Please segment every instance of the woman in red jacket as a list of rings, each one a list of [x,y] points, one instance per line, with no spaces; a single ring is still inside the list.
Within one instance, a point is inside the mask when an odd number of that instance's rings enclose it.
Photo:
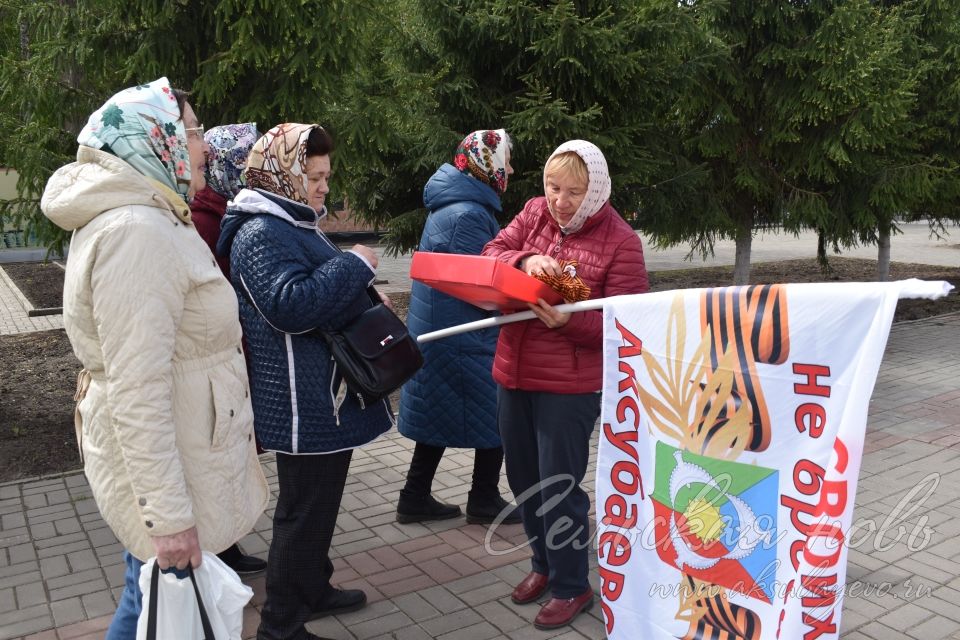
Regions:
[[[220,235],[220,226],[228,203],[246,186],[242,175],[250,149],[260,136],[255,122],[217,126],[212,128],[203,135],[208,146],[206,175],[207,187],[197,193],[191,203],[192,219],[197,230],[210,248],[225,276],[230,280],[229,257],[216,255],[216,245]]]
[[[255,122],[217,126],[204,133],[204,140],[207,144],[206,163],[206,187],[198,192],[190,202],[191,217],[196,229],[213,253],[221,270],[229,281],[229,258],[216,255],[216,244],[220,234],[220,224],[228,203],[244,186],[242,174],[250,149],[259,137]],[[248,575],[261,572],[266,568],[266,560],[243,553],[238,544],[234,544],[217,556],[239,575]]]
[[[588,580],[590,537],[588,515],[590,500],[580,485],[587,468],[591,435],[600,412],[602,312],[561,313],[541,299],[531,307],[539,319],[505,325],[500,332],[492,374],[498,385],[498,421],[505,454],[508,481],[521,509],[524,527],[533,551],[532,570],[512,593],[513,602],[520,604],[537,601],[549,588],[551,597],[535,617],[535,627],[549,630],[566,625],[594,603]],[[575,139],[558,147],[547,161],[544,172],[545,196],[528,200],[522,212],[485,247],[482,255],[493,256],[534,276],[576,275],[589,289],[589,299],[647,292],[648,284],[640,239],[610,204],[610,180],[604,155],[593,143]]]

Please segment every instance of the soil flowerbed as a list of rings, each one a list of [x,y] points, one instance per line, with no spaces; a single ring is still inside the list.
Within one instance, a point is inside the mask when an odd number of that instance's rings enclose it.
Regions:
[[[77,372],[80,368],[63,330],[0,336],[0,482],[72,470],[80,467],[73,427],[73,396]],[[752,267],[752,281],[756,283],[789,282],[869,281],[874,279],[875,263],[864,260],[832,258],[832,272],[824,274],[813,259],[757,264]],[[61,306],[63,271],[58,265],[25,264],[2,267],[34,306]],[[650,273],[652,290],[723,286],[731,283],[732,267],[712,267]],[[911,320],[960,311],[960,295],[955,291],[940,301],[904,300],[898,304],[895,321]],[[929,280],[947,280],[960,289],[960,269],[912,264],[892,264],[891,279],[916,277]],[[392,294],[398,314],[405,319],[410,294]]]
[[[58,308],[62,306],[62,297],[64,269],[61,265],[53,262],[35,262],[25,263],[6,264],[2,266],[9,278],[15,282],[23,295],[28,299],[35,309]]]

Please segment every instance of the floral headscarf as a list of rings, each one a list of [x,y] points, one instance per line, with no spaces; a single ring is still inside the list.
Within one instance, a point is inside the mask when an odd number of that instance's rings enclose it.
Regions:
[[[175,95],[167,79],[163,77],[150,83],[126,89],[114,95],[99,109],[92,114],[77,138],[78,144],[98,149],[108,147],[108,151],[125,161],[141,174],[165,184],[186,198],[191,179],[191,170],[185,129]]]
[[[597,146],[585,140],[571,140],[560,145],[551,155],[546,164],[555,156],[567,152],[574,152],[585,162],[588,172],[588,182],[587,191],[580,206],[571,218],[567,225],[560,227],[564,234],[573,233],[581,229],[586,220],[598,212],[609,199],[611,191],[611,181],[605,157]],[[546,172],[544,172],[544,189],[546,193]]]
[[[250,152],[244,174],[248,188],[260,188],[274,194],[305,204],[309,204],[307,193],[308,185],[305,171],[306,159],[306,145],[311,130],[319,126],[315,124],[284,123],[273,127],[256,142]]]
[[[246,186],[243,173],[251,148],[260,136],[255,123],[221,125],[212,128],[203,135],[209,147],[207,162],[206,179],[208,186],[224,198],[231,199]]]
[[[509,137],[504,129],[484,130],[475,131],[465,137],[456,150],[454,158],[454,166],[463,173],[471,176],[493,188],[499,196],[506,190],[508,177],[506,172],[507,156],[507,149],[512,146]]]

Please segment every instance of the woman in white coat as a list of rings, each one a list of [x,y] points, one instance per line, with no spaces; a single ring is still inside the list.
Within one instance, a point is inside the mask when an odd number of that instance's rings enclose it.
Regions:
[[[126,587],[106,639],[134,638],[142,599],[137,583],[142,562],[155,555],[160,569],[198,567],[202,550],[221,552],[248,532],[267,504],[268,490],[257,456],[236,296],[207,247],[193,227],[187,202],[204,183],[204,132],[186,98],[162,79],[117,93],[92,115],[78,137],[77,161],[59,169],[48,182],[40,207],[55,224],[73,232],[64,284],[64,324],[75,353],[85,369],[80,375],[78,413],[82,425],[78,430],[85,471],[102,516],[126,549]]]

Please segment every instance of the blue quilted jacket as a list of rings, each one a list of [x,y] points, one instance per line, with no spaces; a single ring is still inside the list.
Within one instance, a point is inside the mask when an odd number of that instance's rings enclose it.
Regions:
[[[461,334],[421,345],[425,366],[402,388],[398,425],[400,432],[413,440],[437,446],[472,448],[488,448],[500,446],[496,415],[496,387],[491,374],[498,333],[497,328]],[[424,190],[424,203],[430,211],[419,246],[419,251],[478,255],[485,244],[497,235],[500,229],[493,213],[501,210],[500,198],[491,187],[461,173],[451,165],[445,163],[428,181]],[[495,315],[414,281],[407,321],[411,333],[417,335]]]
[[[247,342],[254,422],[257,437],[264,449],[297,454],[328,453],[353,448],[371,441],[390,428],[393,418],[386,400],[362,410],[354,396],[341,394],[334,385],[334,367],[324,338],[313,330],[339,329],[372,304],[365,290],[376,275],[363,259],[354,253],[342,253],[316,228],[317,214],[308,206],[259,190],[242,190],[230,205],[223,220],[217,252],[230,257],[231,279],[237,293],[244,336]]]

